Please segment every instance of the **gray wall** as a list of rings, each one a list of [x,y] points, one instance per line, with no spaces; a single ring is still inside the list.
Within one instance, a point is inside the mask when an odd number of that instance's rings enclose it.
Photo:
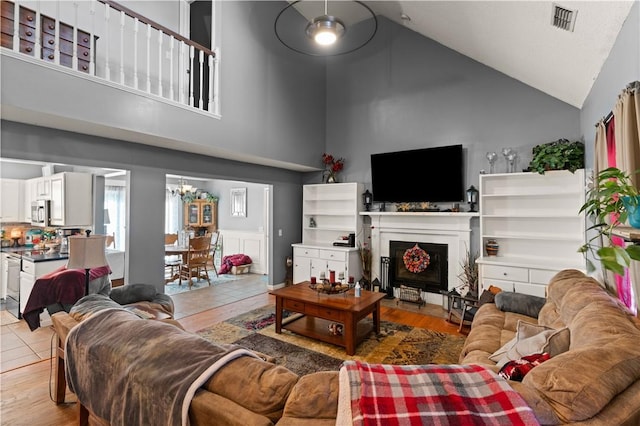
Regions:
[[[299,173],[270,167],[258,166],[194,154],[185,153],[109,139],[6,121],[2,121],[2,157],[17,158],[35,161],[46,161],[93,167],[116,167],[130,171],[130,181],[127,255],[129,268],[128,283],[144,282],[155,283],[161,290],[163,285],[162,266],[163,257],[164,209],[166,174],[186,174],[198,177],[216,179],[226,178],[238,181],[257,182],[273,185],[272,195],[274,200],[271,216],[273,229],[283,229],[283,235],[272,234],[272,253],[270,269],[274,272],[269,278],[275,283],[283,282],[285,274],[284,269],[273,267],[274,261],[278,266],[291,252],[291,244],[301,241],[301,179]]]
[[[370,44],[353,54],[330,59],[327,66],[327,152],[346,158],[346,164],[340,180],[364,182],[370,189],[370,154],[445,145],[462,144],[466,150],[466,185],[477,184],[480,170],[489,168],[485,156],[487,151],[498,151],[503,147],[514,147],[520,156],[518,170],[529,166],[532,146],[564,138],[576,140],[580,137],[578,109],[560,101],[386,19],[380,18],[378,33]],[[507,165],[501,154],[496,164],[496,172],[503,172]],[[316,183],[320,181],[317,173],[310,173],[305,179]]]
[[[630,13],[621,30],[610,54],[584,103],[580,116],[580,128],[586,144],[586,162],[588,167],[593,168],[594,162],[595,124],[612,110],[619,95],[629,82],[640,80],[640,3],[636,1]]]
[[[212,194],[219,196],[218,209],[218,228],[224,230],[232,230],[254,232],[263,232],[265,226],[264,221],[264,190],[267,185],[245,182],[216,180],[209,185]],[[233,188],[247,188],[247,213],[246,217],[235,217],[231,216],[230,190]]]
[[[136,93],[118,90],[96,79],[86,79],[42,66],[38,66],[4,55],[1,62],[2,117],[5,119],[135,142],[160,144],[167,148],[219,156],[227,154],[243,155],[253,159],[269,159],[316,167],[318,158],[324,150],[325,134],[325,69],[323,61],[294,53],[279,43],[273,31],[273,22],[285,2],[243,2],[220,2],[221,60],[220,83],[221,119],[153,99]]]

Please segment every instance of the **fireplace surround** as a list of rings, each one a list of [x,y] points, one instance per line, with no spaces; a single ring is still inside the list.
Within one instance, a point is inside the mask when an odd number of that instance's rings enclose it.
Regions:
[[[461,212],[362,212],[361,215],[370,217],[370,244],[372,255],[372,279],[376,278],[380,279],[381,264],[380,260],[382,256],[390,256],[390,241],[409,241],[414,243],[421,243],[442,244],[447,246],[447,291],[461,285],[458,276],[462,271],[461,263],[469,249],[478,249],[471,244],[471,219],[478,217],[479,213]],[[427,303],[442,304],[442,295],[430,292],[422,292],[422,297]],[[394,287],[394,294],[397,298],[400,290]]]

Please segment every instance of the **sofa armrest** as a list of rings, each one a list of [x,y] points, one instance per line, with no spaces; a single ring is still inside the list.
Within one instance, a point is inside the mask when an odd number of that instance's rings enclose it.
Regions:
[[[62,311],[55,313],[51,316],[51,318],[54,329],[58,335],[63,345],[69,332],[73,327],[79,323],[79,322],[73,319],[67,312]]]

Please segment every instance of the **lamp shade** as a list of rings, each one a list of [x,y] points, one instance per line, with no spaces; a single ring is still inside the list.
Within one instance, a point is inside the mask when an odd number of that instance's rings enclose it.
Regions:
[[[72,236],[68,238],[69,244],[69,258],[67,266],[68,269],[88,269],[100,267],[108,265],[105,253],[105,244],[106,236],[102,235],[94,235],[89,237],[81,236]]]

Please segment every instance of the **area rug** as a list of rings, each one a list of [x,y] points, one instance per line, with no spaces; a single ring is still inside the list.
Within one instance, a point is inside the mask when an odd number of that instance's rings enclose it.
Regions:
[[[382,321],[380,334],[370,333],[368,337],[357,346],[355,355],[347,356],[344,348],[301,336],[285,330],[280,334],[275,333],[275,306],[267,305],[198,331],[197,334],[210,341],[221,344],[235,343],[274,358],[277,364],[283,365],[300,375],[316,371],[338,370],[343,360],[358,360],[371,363],[381,363],[401,365],[430,364],[457,364],[465,337],[386,321]],[[295,320],[300,314],[284,313],[288,320]],[[373,321],[369,318],[362,321]]]
[[[205,280],[192,281],[192,285],[190,290],[186,280],[183,280],[181,286],[178,279],[174,281],[165,284],[165,294],[173,295],[192,290],[191,291],[209,287],[209,283]],[[214,285],[237,280],[248,277],[245,275],[220,274],[216,277],[215,273],[209,271],[209,274],[211,285]]]

